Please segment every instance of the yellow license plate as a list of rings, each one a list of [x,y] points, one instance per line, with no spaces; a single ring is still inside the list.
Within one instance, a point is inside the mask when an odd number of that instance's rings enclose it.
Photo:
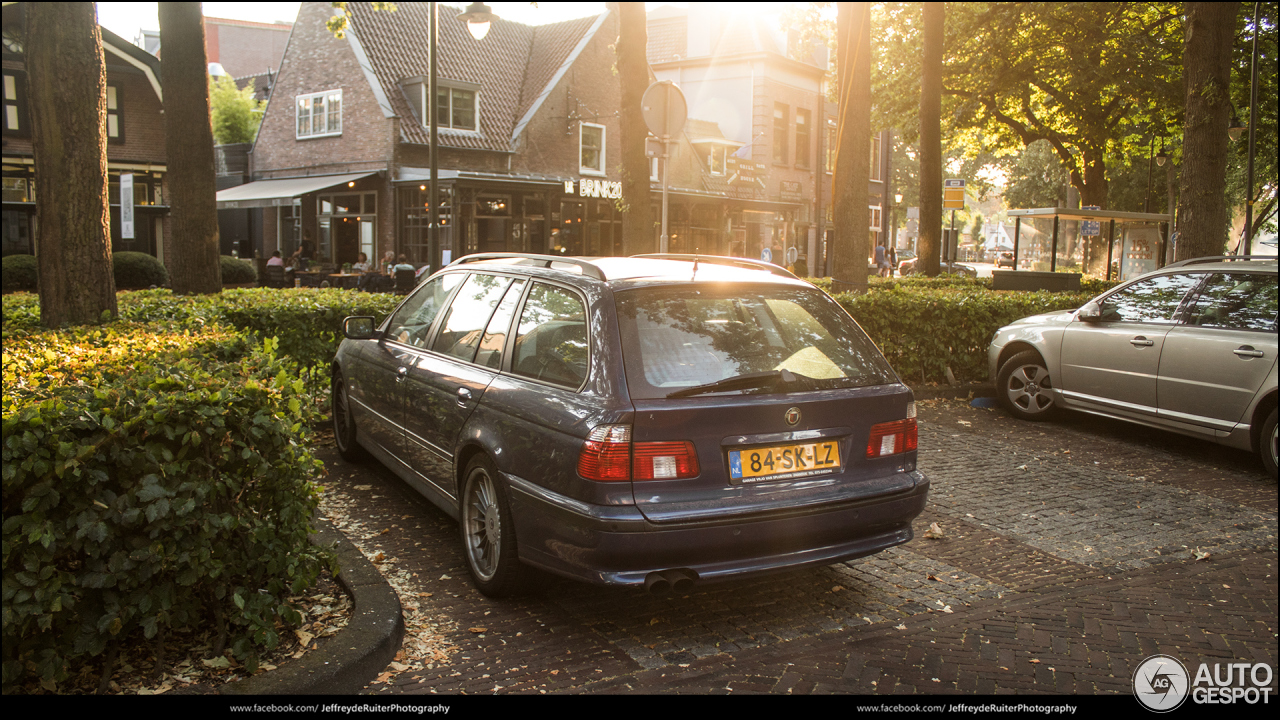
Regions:
[[[799,477],[829,472],[840,468],[838,440],[823,442],[779,445],[729,452],[730,474],[733,480],[757,482],[762,479],[780,477]]]

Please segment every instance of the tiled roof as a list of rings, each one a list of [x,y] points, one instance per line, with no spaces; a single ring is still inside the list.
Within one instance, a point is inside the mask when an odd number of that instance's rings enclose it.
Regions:
[[[728,141],[716,122],[691,118],[687,118],[684,131],[690,142],[707,141],[722,141],[735,145],[739,144],[732,141]]]
[[[533,27],[533,40],[522,91],[520,107],[516,115],[517,120],[523,116],[579,41],[595,21],[595,16]]]
[[[767,19],[754,15],[730,14],[719,31],[719,36],[712,41],[712,56],[725,56],[744,53],[768,52],[781,54],[782,50]],[[688,45],[689,19],[686,14],[674,9],[660,15],[657,10],[651,13],[647,25],[647,59],[653,64],[688,59]],[[703,28],[698,32],[709,32]]]
[[[670,61],[682,58],[687,54],[687,17],[675,17],[666,19],[650,21],[647,26],[647,42],[646,53],[649,63],[658,63]]]
[[[534,27],[499,19],[494,21],[487,36],[481,42],[473,39],[458,16],[462,9],[442,4],[439,8],[439,43],[438,78],[470,82],[481,85],[478,135],[441,131],[440,146],[509,152],[514,125],[593,24],[593,17]],[[400,121],[404,142],[428,145],[430,132],[419,122],[399,86],[401,79],[429,75],[428,3],[399,3],[397,12],[373,11],[370,3],[350,3],[347,8],[355,35],[363,47],[375,75]]]

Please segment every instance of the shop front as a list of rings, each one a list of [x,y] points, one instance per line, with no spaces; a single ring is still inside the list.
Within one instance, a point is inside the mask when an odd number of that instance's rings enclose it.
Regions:
[[[465,254],[492,252],[514,252],[576,256],[616,255],[621,252],[621,215],[616,205],[621,196],[620,183],[591,179],[569,179],[545,176],[492,174],[441,170],[439,181],[439,210],[441,261],[443,265]],[[402,168],[397,185],[397,233],[401,248],[410,262],[421,265],[429,263],[429,173],[423,169]]]

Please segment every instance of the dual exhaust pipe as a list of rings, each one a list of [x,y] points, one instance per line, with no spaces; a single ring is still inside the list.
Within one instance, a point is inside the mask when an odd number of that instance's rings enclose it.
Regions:
[[[663,596],[671,593],[682,594],[690,592],[698,576],[693,571],[685,569],[670,569],[652,572],[647,575],[644,582],[644,589],[651,594],[657,596]]]

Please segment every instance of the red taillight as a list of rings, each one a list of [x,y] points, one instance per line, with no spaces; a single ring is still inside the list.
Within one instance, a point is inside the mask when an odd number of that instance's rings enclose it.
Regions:
[[[871,427],[866,454],[867,458],[880,457],[917,450],[918,438],[916,420],[912,418],[902,420],[877,424]]]
[[[696,477],[699,473],[696,450],[690,441],[631,443],[631,426],[623,425],[594,427],[583,445],[577,467],[579,475],[587,479],[605,482],[614,482],[635,480],[678,479]]]
[[[578,472],[583,478],[599,481],[627,481],[631,480],[630,465],[630,443],[617,443],[586,441],[583,446],[578,463]]]

